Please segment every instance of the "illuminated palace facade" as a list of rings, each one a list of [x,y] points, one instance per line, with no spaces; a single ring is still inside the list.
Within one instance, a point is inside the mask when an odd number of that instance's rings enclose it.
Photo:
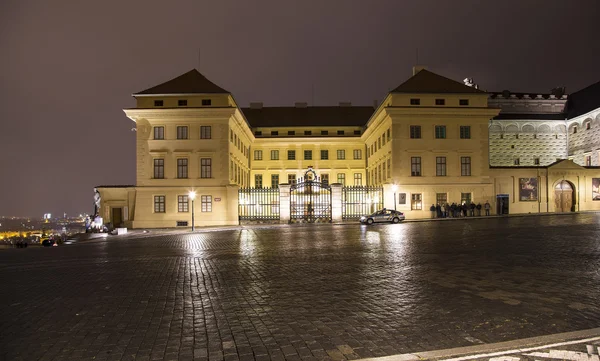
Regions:
[[[375,107],[341,103],[337,106],[310,106],[301,102],[289,107],[266,107],[261,103],[251,103],[249,108],[240,108],[231,94],[194,70],[161,84],[135,94],[136,107],[124,111],[136,124],[136,184],[129,186],[97,186],[101,197],[100,216],[115,226],[145,228],[187,226],[194,203],[195,226],[239,225],[239,188],[290,187],[311,167],[322,183],[340,186],[370,185],[382,187],[382,206],[399,209],[410,219],[430,217],[429,207],[433,204],[470,202],[491,204],[493,214],[537,213],[600,210],[600,82],[567,96],[559,90],[549,94],[500,92],[489,93],[420,68],[414,68],[412,77],[389,92],[383,101]],[[193,190],[197,195],[193,203],[187,194]]]

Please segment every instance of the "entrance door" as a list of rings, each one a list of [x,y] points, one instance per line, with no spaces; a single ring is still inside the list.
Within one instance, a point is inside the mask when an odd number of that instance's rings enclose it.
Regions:
[[[496,202],[497,208],[497,213],[498,215],[509,214],[509,195],[507,194],[499,194],[498,193]]]
[[[122,208],[112,208],[112,220],[113,227],[120,227],[122,224]]]
[[[555,186],[555,204],[556,212],[569,212],[573,211],[574,199],[574,190],[571,184],[567,181],[563,180]]]
[[[331,189],[329,185],[321,183],[312,169],[310,167],[300,182],[290,187],[290,222],[305,222],[309,223],[324,222],[331,222]]]

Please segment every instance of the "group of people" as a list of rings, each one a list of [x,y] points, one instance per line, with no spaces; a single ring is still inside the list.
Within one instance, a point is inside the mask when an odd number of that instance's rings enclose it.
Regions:
[[[448,203],[434,205],[433,203],[430,208],[431,216],[433,218],[448,218],[450,217],[455,218],[472,216],[481,216],[481,210],[484,209],[486,217],[490,215],[490,210],[491,206],[488,201],[482,206],[480,202],[476,204],[473,202],[469,203],[465,202],[448,204]]]

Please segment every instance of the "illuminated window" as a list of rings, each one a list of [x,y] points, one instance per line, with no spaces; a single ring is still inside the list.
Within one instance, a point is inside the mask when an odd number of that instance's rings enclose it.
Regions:
[[[337,150],[337,159],[340,160],[344,160],[345,158],[345,150]]]
[[[154,139],[157,140],[164,140],[164,126],[156,126],[158,127],[154,127]]]
[[[154,159],[154,179],[164,179],[164,159]]]
[[[258,188],[262,188],[263,184],[263,178],[262,174],[255,174],[255,187]]]
[[[353,150],[353,157],[355,160],[359,160],[362,159],[362,151],[360,149],[357,149]]]
[[[165,196],[163,195],[159,195],[161,196],[154,196],[154,212],[157,213],[165,213]]]
[[[343,173],[339,173],[337,176],[337,182],[343,184],[341,185],[345,186],[345,174]]]
[[[177,126],[177,139],[188,139],[188,127],[186,126]]]
[[[421,137],[421,126],[415,125],[411,125],[410,128],[410,138],[413,139],[420,139]]]
[[[443,205],[447,203],[447,193],[436,193],[436,204]]]
[[[471,174],[471,157],[461,157],[461,176],[470,176]]]
[[[178,159],[177,160],[177,178],[183,179],[188,178],[188,159],[184,158],[180,158]]]
[[[413,193],[415,194],[411,194],[411,210],[422,210],[422,194],[420,193]]]
[[[329,183],[329,174],[322,174],[321,177],[321,182],[326,185],[330,184]]]
[[[254,160],[262,160],[262,150],[255,150],[254,153]]]
[[[411,157],[411,176],[421,176],[421,157]]]
[[[294,174],[288,174],[288,184],[293,185],[297,184],[296,183],[296,175]]]
[[[211,178],[212,176],[212,159],[210,158],[201,158],[201,178]]]
[[[211,126],[201,126],[200,129],[200,139],[211,139]]]
[[[278,188],[279,182],[279,175],[277,174],[272,174],[271,177],[271,187],[274,188]]]
[[[212,212],[212,196],[208,195],[202,195],[201,198],[201,212]]]
[[[362,186],[362,173],[354,173],[354,186]]]
[[[271,160],[279,160],[279,150],[271,150],[270,154],[271,156]]]
[[[461,193],[461,204],[470,204],[471,202],[471,193]]]
[[[178,198],[178,212],[188,212],[189,210],[189,200],[188,195],[179,195]]]

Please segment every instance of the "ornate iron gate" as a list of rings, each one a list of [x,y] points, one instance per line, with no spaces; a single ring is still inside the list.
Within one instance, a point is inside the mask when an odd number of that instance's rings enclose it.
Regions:
[[[342,219],[346,220],[353,219],[357,219],[361,216],[370,214],[382,208],[383,208],[383,187],[355,186],[348,186],[342,188]]]
[[[331,187],[327,184],[321,183],[321,181],[311,167],[296,184],[291,185],[290,190],[290,221],[293,223],[300,223],[304,222],[308,223],[331,222]]]
[[[280,192],[278,188],[240,188],[238,193],[239,215],[239,221],[259,221],[280,220]]]

